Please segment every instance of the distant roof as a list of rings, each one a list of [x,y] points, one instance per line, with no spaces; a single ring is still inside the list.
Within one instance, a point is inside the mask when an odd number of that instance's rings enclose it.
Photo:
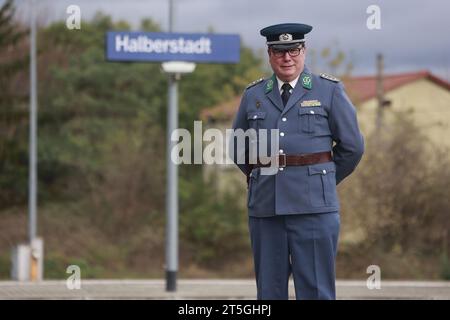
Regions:
[[[447,90],[450,90],[450,83],[433,75],[427,71],[420,71],[418,72],[385,75],[383,84],[384,92],[388,92],[407,84],[423,79],[427,79],[439,86],[440,86]],[[376,97],[376,86],[377,76],[360,76],[356,77],[347,78],[343,80],[346,89],[349,94],[356,99],[355,103],[360,103]],[[232,99],[208,109],[204,109],[201,113],[200,118],[204,120],[212,119],[217,120],[229,120],[233,118],[239,107],[241,96],[237,96]]]
[[[423,79],[427,79],[445,89],[450,90],[450,83],[433,75],[427,71],[419,71],[419,72],[385,75],[383,85],[384,92],[388,92],[407,84]],[[376,97],[376,88],[377,76],[362,76],[360,77],[353,77],[345,79],[344,82],[346,89],[350,95],[355,96],[358,103],[363,102]]]

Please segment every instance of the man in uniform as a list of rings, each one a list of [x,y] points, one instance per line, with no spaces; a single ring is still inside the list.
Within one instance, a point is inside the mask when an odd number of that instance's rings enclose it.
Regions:
[[[271,160],[277,164],[276,174],[262,174],[263,160],[251,163],[248,156],[249,143],[245,143],[246,160],[241,163],[237,159],[238,152],[235,144],[233,159],[248,180],[248,202],[249,226],[255,269],[258,299],[288,299],[288,279],[292,272],[297,299],[335,299],[335,262],[340,224],[339,207],[336,186],[355,169],[361,158],[364,150],[363,138],[359,130],[355,109],[344,91],[343,85],[335,78],[326,74],[313,75],[304,64],[306,55],[304,35],[311,31],[313,27],[303,24],[289,23],[269,26],[259,31],[267,40],[269,61],[274,73],[272,77],[258,80],[249,85],[245,91],[233,124],[233,129],[279,129],[279,149],[269,154]]]

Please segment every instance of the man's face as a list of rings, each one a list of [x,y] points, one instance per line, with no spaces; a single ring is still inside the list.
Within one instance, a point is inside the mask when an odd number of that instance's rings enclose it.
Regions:
[[[300,46],[300,51],[298,55],[294,56],[299,51],[295,52],[297,49],[293,49],[286,51],[282,51],[271,48],[268,49],[269,59],[272,69],[278,78],[283,81],[288,82],[292,81],[300,75],[304,68],[304,64],[306,55],[306,48]]]

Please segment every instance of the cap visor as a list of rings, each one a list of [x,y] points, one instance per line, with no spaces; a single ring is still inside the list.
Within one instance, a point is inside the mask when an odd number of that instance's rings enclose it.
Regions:
[[[296,43],[282,44],[276,44],[270,45],[270,47],[275,49],[282,50],[287,50],[299,47],[301,43],[299,42],[294,42]]]

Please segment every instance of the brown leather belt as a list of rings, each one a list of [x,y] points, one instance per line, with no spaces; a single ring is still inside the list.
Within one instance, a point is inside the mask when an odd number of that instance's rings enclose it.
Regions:
[[[278,167],[310,165],[332,161],[332,155],[330,151],[324,152],[305,154],[291,155],[281,154],[275,157],[270,158],[272,161],[266,164],[262,164],[258,158],[258,163],[253,165],[254,168],[263,167],[270,167],[272,163],[275,167],[278,162]]]

